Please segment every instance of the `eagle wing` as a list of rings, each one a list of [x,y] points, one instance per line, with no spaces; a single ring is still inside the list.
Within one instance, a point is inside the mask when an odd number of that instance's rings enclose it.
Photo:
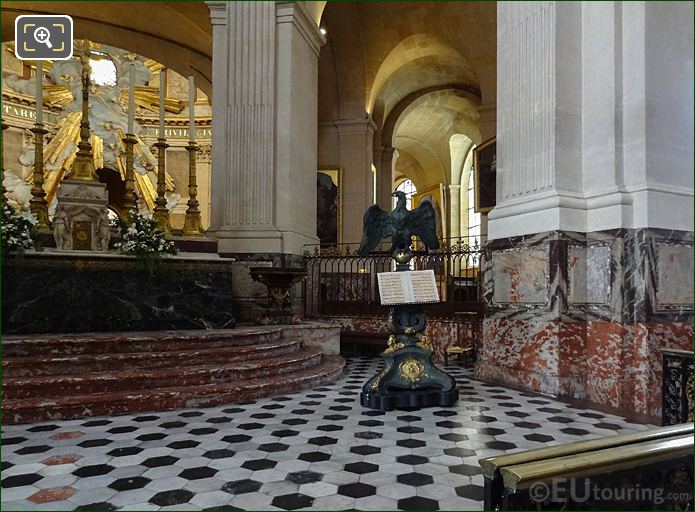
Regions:
[[[364,215],[363,226],[363,235],[360,247],[357,252],[361,256],[365,256],[374,250],[381,240],[392,235],[393,222],[389,213],[383,210],[376,204],[368,208]]]
[[[424,242],[428,249],[439,249],[439,241],[437,237],[436,226],[436,214],[432,202],[425,200],[416,208],[411,210],[409,218],[410,222],[410,229],[412,233],[420,238]]]

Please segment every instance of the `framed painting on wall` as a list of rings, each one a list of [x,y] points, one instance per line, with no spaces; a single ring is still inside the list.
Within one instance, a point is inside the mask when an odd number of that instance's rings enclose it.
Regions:
[[[340,169],[320,169],[317,174],[317,236],[322,247],[326,247],[335,246],[341,242],[342,201],[341,196]]]
[[[481,213],[488,213],[496,204],[496,138],[494,137],[478,145],[473,151],[473,163],[475,187],[475,211]]]

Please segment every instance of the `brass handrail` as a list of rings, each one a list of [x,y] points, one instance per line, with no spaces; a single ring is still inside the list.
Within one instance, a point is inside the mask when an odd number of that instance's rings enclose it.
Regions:
[[[505,467],[571,455],[614,447],[690,434],[692,443],[693,423],[689,423],[657,428],[630,434],[618,435],[574,442],[504,455],[485,458],[479,460],[483,476],[491,479],[495,477],[497,472]]]
[[[652,464],[679,457],[686,456],[693,453],[693,435],[684,435],[679,437],[662,439],[564,456],[550,459],[503,467],[500,470],[507,492],[514,492],[525,489],[538,482],[546,482],[556,478],[562,478],[602,474]]]

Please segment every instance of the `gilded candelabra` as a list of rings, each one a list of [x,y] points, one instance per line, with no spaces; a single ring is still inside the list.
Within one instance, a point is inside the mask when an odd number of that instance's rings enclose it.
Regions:
[[[51,225],[48,216],[48,208],[45,191],[43,187],[44,181],[43,142],[46,132],[42,123],[35,123],[34,127],[30,130],[34,133],[35,151],[35,156],[33,172],[33,185],[31,191],[32,198],[30,201],[30,210],[36,216],[37,222],[38,229],[46,229]]]
[[[95,171],[93,159],[92,148],[90,141],[89,104],[89,91],[90,73],[91,67],[89,63],[89,55],[90,55],[88,43],[83,44],[85,50],[80,54],[80,58],[82,66],[82,113],[80,127],[80,141],[78,144],[78,152],[67,179],[79,181],[99,181]]]
[[[169,213],[166,206],[167,203],[165,195],[166,189],[165,170],[166,150],[169,146],[164,138],[158,138],[158,142],[153,145],[158,148],[157,195],[155,202],[155,207],[153,213],[153,217],[165,232],[169,233],[171,229],[170,226]]]
[[[4,144],[5,138],[4,140],[5,135],[4,134],[5,130],[10,127],[3,122],[1,126],[2,126],[2,153],[1,157],[0,176],[0,187],[2,196],[1,197],[3,201],[6,193],[6,190],[4,186],[4,174],[5,170],[4,163]]]
[[[134,191],[134,145],[137,144],[137,140],[134,134],[127,133],[123,140],[126,146],[125,179],[125,189],[123,201],[123,206],[125,211],[125,215],[129,217],[131,212],[136,210],[137,208]]]
[[[186,211],[183,232],[183,236],[201,236],[203,232],[199,203],[197,199],[196,154],[198,150],[197,144],[190,140],[186,148],[189,153],[189,199],[187,203],[188,207]]]

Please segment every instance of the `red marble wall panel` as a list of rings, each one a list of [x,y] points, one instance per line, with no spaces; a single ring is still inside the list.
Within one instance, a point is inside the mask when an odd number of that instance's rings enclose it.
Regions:
[[[478,378],[507,384],[561,397],[585,398],[594,403],[628,410],[642,415],[659,416],[661,409],[662,348],[693,349],[693,326],[686,323],[621,324],[610,322],[535,322],[527,320],[501,319],[485,319],[476,372]]]

